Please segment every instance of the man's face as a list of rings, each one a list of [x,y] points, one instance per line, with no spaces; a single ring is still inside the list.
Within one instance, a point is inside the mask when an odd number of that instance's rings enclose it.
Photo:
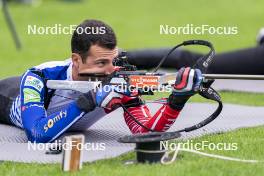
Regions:
[[[113,72],[114,71],[114,67],[112,64],[113,59],[117,57],[118,53],[118,49],[116,48],[115,48],[112,50],[98,46],[99,45],[92,45],[89,50],[89,52],[85,63],[82,62],[79,57],[77,64],[74,58],[73,61],[73,68],[74,66],[73,73],[75,69],[75,72],[77,72],[72,74],[76,76],[72,76],[77,80],[87,80],[87,78],[82,77],[78,76],[78,73],[98,73],[109,74]]]

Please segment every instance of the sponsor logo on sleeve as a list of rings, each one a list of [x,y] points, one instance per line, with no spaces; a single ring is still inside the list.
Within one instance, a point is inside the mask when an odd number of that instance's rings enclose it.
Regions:
[[[24,88],[23,90],[24,96],[24,104],[29,103],[37,102],[37,103],[41,102],[41,100],[40,93],[32,89],[28,88]]]
[[[54,125],[55,124],[62,119],[67,117],[67,112],[66,110],[64,111],[60,111],[60,113],[56,116],[48,120],[47,124],[44,125],[44,129],[45,133],[49,130],[48,129],[52,128]]]
[[[24,86],[29,86],[33,87],[39,91],[41,91],[44,86],[43,82],[37,78],[32,76],[27,76],[25,82]]]

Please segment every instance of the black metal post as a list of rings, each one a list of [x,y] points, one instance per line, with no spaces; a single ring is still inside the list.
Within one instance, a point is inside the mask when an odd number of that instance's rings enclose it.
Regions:
[[[17,50],[20,50],[22,47],[20,40],[16,31],[16,29],[14,23],[8,10],[7,4],[7,0],[2,0],[2,6],[3,4],[2,8],[4,15],[4,17],[6,21],[10,31],[11,31],[11,34],[14,40]]]

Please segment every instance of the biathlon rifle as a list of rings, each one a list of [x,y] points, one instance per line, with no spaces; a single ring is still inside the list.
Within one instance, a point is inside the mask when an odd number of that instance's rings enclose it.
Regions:
[[[136,66],[129,64],[127,57],[125,52],[122,52],[118,57],[114,59],[113,64],[115,66],[118,68],[115,72],[110,75],[107,75],[99,73],[78,73],[82,76],[88,77],[90,81],[65,81],[49,80],[47,83],[48,88],[55,89],[66,89],[77,90],[82,92],[86,92],[90,90],[95,88],[100,82],[100,80],[107,78],[110,84],[118,85],[119,84],[135,87],[139,89],[139,93],[144,94],[151,94],[154,92],[149,92],[150,88],[146,93],[145,88],[149,87],[156,88],[163,85],[170,85],[174,84],[177,73],[166,73],[158,72],[158,70],[171,53],[178,48],[183,46],[196,45],[200,45],[209,47],[210,51],[202,57],[198,59],[196,63],[191,68],[197,68],[201,70],[203,77],[203,82],[199,89],[198,93],[205,98],[218,102],[218,107],[216,111],[209,117],[203,121],[198,124],[193,126],[179,131],[180,132],[184,131],[186,132],[194,130],[202,127],[214,120],[220,113],[223,107],[220,95],[211,87],[211,85],[215,79],[234,79],[257,80],[264,80],[264,76],[260,75],[239,75],[217,74],[207,74],[208,67],[211,65],[215,52],[213,45],[210,42],[202,40],[189,40],[182,43],[172,48],[161,60],[157,67],[151,72],[137,70]],[[142,126],[136,119],[134,119],[138,124]],[[154,130],[148,129],[150,131]]]
[[[211,63],[215,54],[215,51],[213,46],[210,42],[202,40],[189,40],[182,43],[174,47],[163,57],[158,65],[152,72],[142,71],[137,70],[135,65],[130,65],[124,52],[119,55],[120,56],[113,60],[113,65],[117,67],[118,69],[110,75],[108,75],[97,73],[79,73],[80,76],[88,77],[90,80],[90,90],[96,86],[94,83],[91,87],[91,82],[95,83],[99,83],[102,78],[109,80],[109,84],[113,84],[116,85],[121,84],[135,87],[140,90],[141,89],[143,90],[138,93],[145,94],[144,88],[151,86],[153,88],[157,87],[161,85],[167,85],[175,82],[176,74],[169,74],[158,72],[158,70],[171,53],[181,46],[196,45],[200,45],[209,47],[210,51],[205,55],[197,60],[197,62],[191,67],[200,69],[203,74],[205,78],[199,90],[199,94],[205,98],[218,102],[218,107],[214,113],[206,119],[198,124],[178,131],[179,132],[185,131],[186,132],[194,130],[202,127],[214,120],[220,113],[222,109],[222,104],[221,99],[219,95],[211,86],[213,81],[211,75],[206,75],[207,70]],[[62,88],[66,89],[67,85],[65,81],[60,81],[63,85],[56,86],[56,81],[58,84],[58,80],[53,82],[48,82],[48,87],[53,88]],[[143,125],[134,118],[132,114],[130,114],[125,107],[122,108],[129,113],[131,117],[141,126],[149,131],[154,131],[149,129]],[[69,89],[77,88],[78,82],[72,81],[72,84],[70,84]],[[78,81],[88,86],[89,82],[85,81]],[[210,77],[210,80],[206,79]],[[149,92],[146,93],[149,94]]]

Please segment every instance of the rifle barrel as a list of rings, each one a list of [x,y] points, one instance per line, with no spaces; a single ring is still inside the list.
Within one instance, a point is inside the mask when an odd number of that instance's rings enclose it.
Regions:
[[[229,74],[203,74],[203,77],[207,79],[233,79],[248,80],[264,80],[264,75],[245,75]]]

